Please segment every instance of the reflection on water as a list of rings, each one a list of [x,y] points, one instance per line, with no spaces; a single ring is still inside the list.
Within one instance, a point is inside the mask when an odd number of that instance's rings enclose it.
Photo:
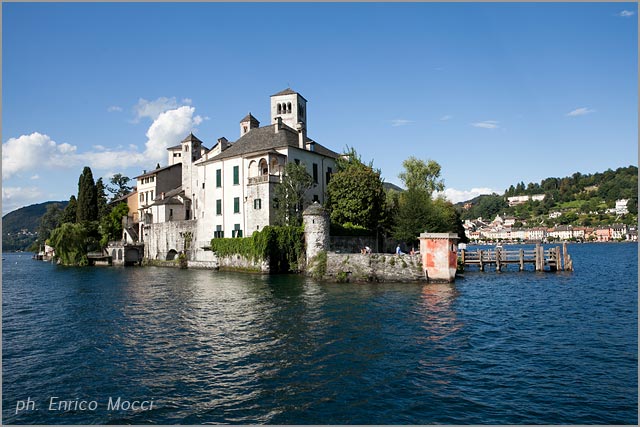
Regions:
[[[418,284],[378,283],[355,285],[320,283],[298,276],[268,276],[153,268],[67,269],[16,257],[3,265],[3,422],[8,423],[139,423],[406,424],[637,423],[637,246],[581,246],[571,249],[575,264],[583,267],[572,274],[471,273],[456,284]],[[15,401],[29,397],[43,403],[51,396],[105,400],[110,396],[155,400],[153,412],[71,412],[53,415],[44,410],[15,415]]]

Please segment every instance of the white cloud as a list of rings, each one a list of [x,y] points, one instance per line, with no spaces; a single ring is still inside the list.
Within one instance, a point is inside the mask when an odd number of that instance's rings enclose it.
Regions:
[[[147,139],[143,151],[133,144],[111,148],[100,145],[94,145],[91,151],[79,152],[76,146],[66,143],[58,144],[47,135],[36,132],[10,139],[2,145],[2,177],[7,179],[19,173],[28,172],[32,175],[46,169],[77,167],[87,165],[96,170],[120,170],[131,167],[148,167],[166,161],[166,148],[177,144],[206,119],[195,114],[195,106],[181,106],[158,114],[146,132]],[[143,116],[155,115],[151,110],[158,108],[161,103],[155,103],[152,107],[149,103],[144,109]],[[164,106],[171,104],[165,102]]]
[[[567,113],[566,116],[572,117],[584,115],[589,114],[595,112],[595,110],[584,107],[581,107]]]
[[[618,16],[625,17],[630,17],[634,15],[635,15],[635,13],[634,11],[622,10],[618,15]]]
[[[76,151],[76,147],[66,143],[58,144],[47,135],[35,132],[29,135],[23,135],[17,138],[11,138],[2,145],[3,150],[2,159],[2,177],[6,179],[20,172],[36,170],[42,166],[59,163],[62,158]]]
[[[453,118],[451,115],[445,115],[440,118],[440,121],[447,121]]]
[[[472,126],[480,128],[490,129],[494,129],[499,128],[498,121],[488,120],[490,121],[486,121],[471,123]]]
[[[117,106],[109,106],[107,109],[108,112],[121,112],[124,110],[121,107]]]
[[[32,178],[29,179],[33,180],[37,180],[41,177],[37,174],[36,174],[30,177]]]
[[[192,103],[192,99],[190,98],[183,98],[181,102],[184,104],[189,105],[193,104]]]
[[[178,108],[161,113],[149,128],[146,134],[148,139],[145,145],[146,149],[144,154],[152,163],[157,161],[164,160],[166,156],[166,149],[170,146],[178,144],[191,131],[204,120],[201,116],[194,116],[195,108],[188,106],[183,106]]]
[[[7,213],[42,200],[43,194],[38,188],[34,187],[25,188],[19,187],[2,187],[2,208],[3,214]]]
[[[134,108],[135,115],[134,122],[138,122],[141,118],[146,117],[155,120],[163,113],[169,110],[176,109],[178,105],[175,97],[168,98],[164,97],[161,97],[153,101],[150,101],[140,98]],[[190,99],[186,99],[182,101],[189,100]]]
[[[499,192],[490,188],[484,187],[479,188],[473,188],[470,190],[460,190],[452,188],[447,188],[442,192],[438,192],[437,195],[444,195],[446,199],[453,203],[456,203],[469,200],[474,198],[480,195],[486,194],[499,193]]]
[[[404,126],[414,122],[412,120],[400,119],[393,119],[395,120],[391,120],[391,126],[394,127]]]

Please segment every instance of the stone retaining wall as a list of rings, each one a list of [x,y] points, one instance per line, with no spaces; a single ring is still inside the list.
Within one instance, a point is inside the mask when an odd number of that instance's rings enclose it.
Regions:
[[[324,279],[341,282],[362,282],[369,281],[383,282],[387,281],[398,282],[405,282],[426,281],[419,255],[408,255],[382,254],[376,253],[367,255],[359,254],[344,254],[328,253]]]

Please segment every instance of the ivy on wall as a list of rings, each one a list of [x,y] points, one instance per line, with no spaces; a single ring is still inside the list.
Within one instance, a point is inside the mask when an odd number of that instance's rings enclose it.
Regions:
[[[211,250],[221,257],[240,255],[246,258],[255,261],[269,260],[271,272],[294,272],[299,270],[300,263],[304,256],[304,230],[302,226],[265,226],[263,230],[254,232],[250,237],[242,238],[215,238],[211,240]]]

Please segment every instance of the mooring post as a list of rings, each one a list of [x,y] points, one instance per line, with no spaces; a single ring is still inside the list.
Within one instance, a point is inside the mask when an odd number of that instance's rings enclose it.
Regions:
[[[483,256],[483,250],[479,250],[479,263],[480,271],[484,271]]]
[[[501,250],[500,248],[496,248],[495,251],[496,265],[496,269],[497,271],[501,271]]]
[[[461,261],[463,266],[464,266],[465,260],[465,249],[461,249]]]
[[[540,271],[542,270],[541,265],[544,265],[541,261],[541,247],[538,243],[535,248],[534,255],[535,253],[535,269],[536,271]]]
[[[520,249],[519,254],[519,262],[520,260],[519,267],[520,271],[523,271],[524,269],[524,250],[522,249]]]
[[[563,270],[566,270],[567,268],[568,259],[567,256],[567,243],[565,242],[563,242],[562,250],[563,254]]]

